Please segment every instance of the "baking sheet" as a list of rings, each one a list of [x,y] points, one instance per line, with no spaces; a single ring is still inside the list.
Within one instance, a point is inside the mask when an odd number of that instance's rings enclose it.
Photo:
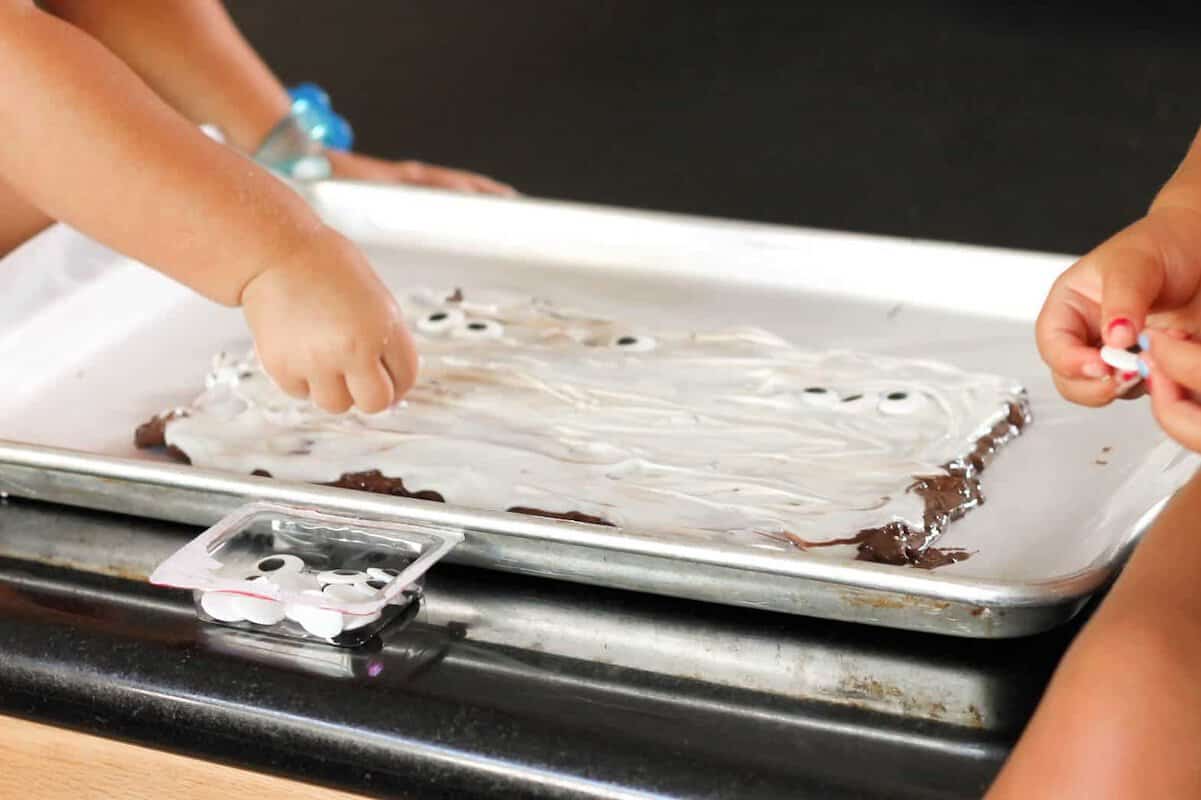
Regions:
[[[425,191],[327,182],[312,190],[311,199],[330,221],[361,243],[391,285],[487,287],[532,294],[659,327],[716,327],[753,323],[810,348],[836,347],[946,360],[960,367],[1014,376],[1029,389],[1036,422],[1004,450],[984,475],[985,505],[952,525],[938,544],[974,551],[971,559],[929,572],[854,561],[851,547],[783,554],[749,552],[716,544],[454,508],[167,465],[133,449],[130,432],[150,415],[194,398],[213,352],[246,346],[247,334],[238,311],[214,307],[154,273],[90,245],[64,227],[52,229],[0,263],[0,374],[11,389],[1,400],[0,488],[32,497],[199,523],[210,523],[248,496],[368,513],[449,522],[469,529],[468,541],[451,559],[504,569],[735,604],[969,636],[1003,636],[1032,632],[1063,621],[1107,578],[1156,507],[1197,465],[1159,433],[1144,403],[1120,403],[1100,412],[1073,408],[1057,398],[1033,348],[1031,323],[1046,289],[1069,258],[540,202],[463,197]],[[64,261],[94,265],[48,288],[29,275],[62,275]]]

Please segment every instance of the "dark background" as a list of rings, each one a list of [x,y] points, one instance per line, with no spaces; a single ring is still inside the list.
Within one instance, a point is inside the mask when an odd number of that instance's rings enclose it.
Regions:
[[[1059,3],[940,2],[722,3],[676,0],[291,0],[283,3],[232,0],[229,6],[243,30],[287,83],[311,80],[323,85],[355,127],[363,152],[466,167],[497,176],[531,195],[785,223],[1079,253],[1139,215],[1182,156],[1201,119],[1201,13],[1128,9],[1121,16]]]

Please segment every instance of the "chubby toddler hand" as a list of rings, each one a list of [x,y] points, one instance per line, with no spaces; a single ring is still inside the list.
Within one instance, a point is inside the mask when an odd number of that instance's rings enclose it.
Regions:
[[[308,398],[325,411],[342,414],[353,406],[366,413],[382,412],[401,398],[415,383],[418,361],[413,342],[393,298],[359,250],[348,240],[327,228],[307,242],[304,249],[262,271],[247,283],[241,297],[244,313],[255,339],[258,355],[266,371],[286,393],[298,398]]]

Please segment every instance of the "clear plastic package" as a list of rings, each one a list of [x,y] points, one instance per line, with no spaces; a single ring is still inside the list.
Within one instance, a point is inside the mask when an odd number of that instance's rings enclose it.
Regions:
[[[419,598],[424,574],[464,537],[460,531],[422,523],[366,520],[257,501],[240,508],[197,537],[159,565],[150,578],[154,585],[193,590],[199,616],[204,620],[283,637],[323,641],[337,646],[354,647],[366,642]]]

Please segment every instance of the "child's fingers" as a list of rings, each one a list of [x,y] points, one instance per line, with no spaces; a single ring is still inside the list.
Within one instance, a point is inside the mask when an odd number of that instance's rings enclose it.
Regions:
[[[1192,400],[1188,392],[1181,386],[1161,371],[1157,370],[1153,373],[1151,397],[1154,416],[1166,433],[1179,443],[1192,450],[1201,450],[1201,406]]]
[[[382,358],[383,366],[391,377],[394,390],[394,402],[400,400],[416,383],[418,368],[418,356],[408,331],[400,327],[385,348]]]
[[[517,194],[512,188],[479,174],[412,161],[396,164],[398,178],[407,183],[470,193],[496,194],[506,196],[511,196]]]
[[[1149,356],[1154,362],[1154,375],[1156,379],[1166,377],[1174,384],[1178,384],[1186,390],[1201,393],[1201,344],[1158,332],[1148,333],[1150,345]]]
[[[1139,243],[1142,237],[1132,228],[1102,245],[1087,257],[1093,260],[1102,282],[1100,323],[1104,341],[1107,345],[1125,349],[1135,344],[1138,333],[1145,327],[1147,314],[1163,287],[1164,271],[1158,253]]]
[[[499,182],[480,174],[463,171],[449,170],[452,175],[465,181],[465,185],[471,192],[504,196],[516,196],[517,192],[513,187]]]
[[[395,164],[395,173],[397,179],[411,184],[435,187],[446,187],[443,173],[447,170],[417,161],[405,161]]]
[[[310,388],[308,382],[301,376],[289,370],[285,364],[278,360],[261,357],[264,369],[277,386],[286,394],[294,398],[303,400],[308,398],[310,394]]]
[[[340,373],[328,372],[311,377],[309,381],[310,385],[312,402],[324,411],[335,414],[340,414],[349,410],[354,402],[344,377]]]
[[[372,414],[384,411],[393,404],[395,397],[394,383],[380,359],[376,358],[365,364],[357,366],[346,374],[346,383],[356,407],[365,413]]]
[[[1089,407],[1098,407],[1106,405],[1114,400],[1116,395],[1116,384],[1112,379],[1068,378],[1053,373],[1052,378],[1057,389],[1064,398],[1072,402]]]
[[[472,173],[471,178],[475,189],[478,193],[491,194],[506,197],[515,197],[519,194],[512,186],[494,180],[485,176],[479,175]]]
[[[1099,320],[1099,307],[1068,288],[1061,279],[1052,290],[1036,322],[1036,341],[1040,354],[1053,373],[1066,379],[1101,378],[1111,373],[1109,367],[1101,360],[1098,348],[1094,346],[1095,334]]]

